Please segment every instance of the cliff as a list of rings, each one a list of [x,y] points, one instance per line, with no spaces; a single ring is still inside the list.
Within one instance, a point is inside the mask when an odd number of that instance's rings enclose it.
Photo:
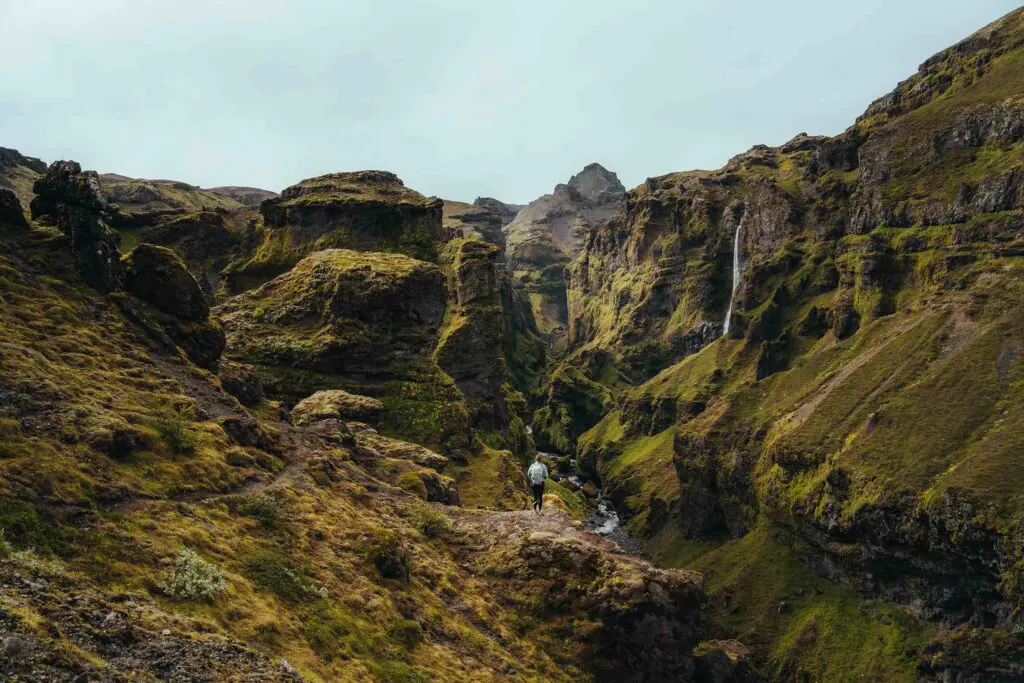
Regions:
[[[665,562],[705,569],[719,629],[755,645],[774,678],[846,680],[859,675],[881,680],[1009,680],[1022,674],[1019,617],[1019,456],[1024,452],[1021,371],[1024,229],[1024,12],[1016,11],[933,58],[837,137],[799,135],[780,147],[757,146],[715,171],[691,171],[650,179],[627,195],[625,213],[589,234],[579,257],[569,266],[570,362],[614,393],[615,407],[574,444],[581,470],[596,480]],[[579,415],[579,402],[571,398],[558,408]],[[722,335],[735,284],[728,335]]]

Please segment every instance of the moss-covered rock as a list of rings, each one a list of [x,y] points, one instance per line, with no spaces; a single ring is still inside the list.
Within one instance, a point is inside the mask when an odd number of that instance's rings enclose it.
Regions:
[[[577,438],[600,421],[610,406],[611,394],[606,388],[585,376],[580,370],[569,364],[563,364],[552,373],[544,405],[534,413],[533,424],[534,439],[539,449],[570,454],[575,453]]]
[[[406,187],[398,177],[385,171],[360,171],[330,174],[305,180],[284,190],[280,196],[265,201],[259,206],[262,218],[247,238],[250,245],[225,271],[226,286],[234,293],[253,287],[288,270],[311,252],[331,248],[400,253],[422,260],[434,260],[442,237],[442,201],[435,198],[427,198]]]
[[[134,295],[152,304],[161,311],[185,321],[202,321],[209,316],[209,305],[198,283],[176,252],[167,248],[145,243],[137,246],[122,258],[125,289]]]
[[[120,287],[122,276],[119,247],[120,236],[108,226],[104,213],[108,208],[100,188],[98,175],[93,171],[83,171],[76,161],[57,161],[50,165],[45,176],[37,180],[33,187],[36,197],[32,200],[31,209],[33,219],[56,225],[68,238],[69,245],[76,258],[83,280],[104,292]]]
[[[24,212],[16,194],[12,191],[4,188],[0,188],[0,223],[7,228],[25,230],[29,229],[29,225],[24,214]]]
[[[376,422],[383,410],[383,404],[378,400],[370,397],[357,395],[341,390],[325,390],[316,393],[300,401],[291,411],[293,424],[302,425],[326,419],[335,419],[345,421]]]
[[[232,395],[244,405],[254,407],[260,404],[264,397],[263,385],[257,369],[253,366],[231,361],[223,360],[220,364],[218,370],[218,376],[225,391]]]
[[[433,357],[440,367],[454,379],[460,391],[466,398],[474,427],[493,431],[506,429],[509,418],[504,391],[507,377],[507,367],[503,356],[502,341],[505,325],[500,297],[496,260],[500,252],[496,246],[474,239],[458,239],[446,245],[442,259],[449,276],[450,299],[445,321]]]
[[[331,249],[312,253],[289,272],[256,289],[234,298],[217,308],[228,334],[228,356],[259,366],[267,392],[292,404],[322,389],[344,389],[379,399],[386,409],[380,425],[382,431],[465,456],[471,444],[469,420],[463,398],[452,380],[437,366],[431,355],[444,314],[448,295],[444,273],[438,266],[402,255]]]

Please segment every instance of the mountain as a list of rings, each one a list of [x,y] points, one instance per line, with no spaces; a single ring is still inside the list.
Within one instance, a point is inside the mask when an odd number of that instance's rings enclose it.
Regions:
[[[571,178],[568,183],[557,185],[552,194],[544,195],[520,210],[504,228],[506,236],[506,259],[514,273],[515,281],[528,291],[541,332],[555,336],[560,348],[568,322],[568,313],[565,295],[564,267],[580,253],[588,231],[605,223],[624,208],[625,190],[615,174],[593,162]]]
[[[1024,675],[1021,618],[1021,464],[1024,460],[1024,360],[1024,259],[1024,11],[1019,9],[923,63],[917,73],[877,100],[848,130],[834,137],[799,135],[779,147],[756,146],[715,171],[688,171],[652,178],[627,194],[624,212],[586,234],[579,256],[568,266],[568,350],[533,420],[538,446],[576,454],[581,472],[597,482],[663,564],[704,570],[716,628],[754,648],[770,677],[787,680],[1016,680]]]

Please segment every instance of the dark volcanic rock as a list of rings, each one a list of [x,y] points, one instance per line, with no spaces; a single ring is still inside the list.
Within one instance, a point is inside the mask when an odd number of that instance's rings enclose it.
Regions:
[[[125,286],[128,291],[155,306],[162,311],[185,321],[203,321],[209,314],[209,307],[201,287],[178,255],[171,249],[144,243],[137,246],[123,258]]]
[[[252,407],[257,405],[263,400],[264,396],[262,381],[256,368],[252,366],[227,360],[223,360],[219,365],[218,374],[221,384],[226,391],[237,399],[244,405]]]
[[[78,263],[79,270],[86,282],[100,290],[112,290],[120,285],[122,276],[119,250],[120,236],[106,224],[104,213],[107,206],[100,189],[99,178],[94,171],[83,172],[79,164],[72,161],[57,161],[50,165],[45,176],[36,181],[34,188],[36,195],[31,204],[32,218],[57,225],[68,237]]]
[[[20,229],[25,230],[29,229],[29,225],[26,219],[21,205],[17,197],[14,192],[6,189],[0,188],[0,223]]]

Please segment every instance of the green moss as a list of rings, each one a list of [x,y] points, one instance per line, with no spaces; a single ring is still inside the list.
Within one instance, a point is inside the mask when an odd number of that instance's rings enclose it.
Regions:
[[[32,548],[44,551],[55,551],[61,546],[59,534],[55,526],[41,517],[37,508],[29,503],[21,500],[0,497],[0,537],[19,548]]]
[[[412,472],[407,472],[399,476],[396,481],[397,486],[423,500],[427,499],[427,491],[426,486],[418,472],[414,471]]]
[[[242,558],[245,574],[257,585],[269,591],[282,600],[288,603],[296,603],[318,599],[324,597],[326,591],[320,583],[308,576],[308,569],[292,561],[288,556],[272,550],[263,550],[251,553]]]

